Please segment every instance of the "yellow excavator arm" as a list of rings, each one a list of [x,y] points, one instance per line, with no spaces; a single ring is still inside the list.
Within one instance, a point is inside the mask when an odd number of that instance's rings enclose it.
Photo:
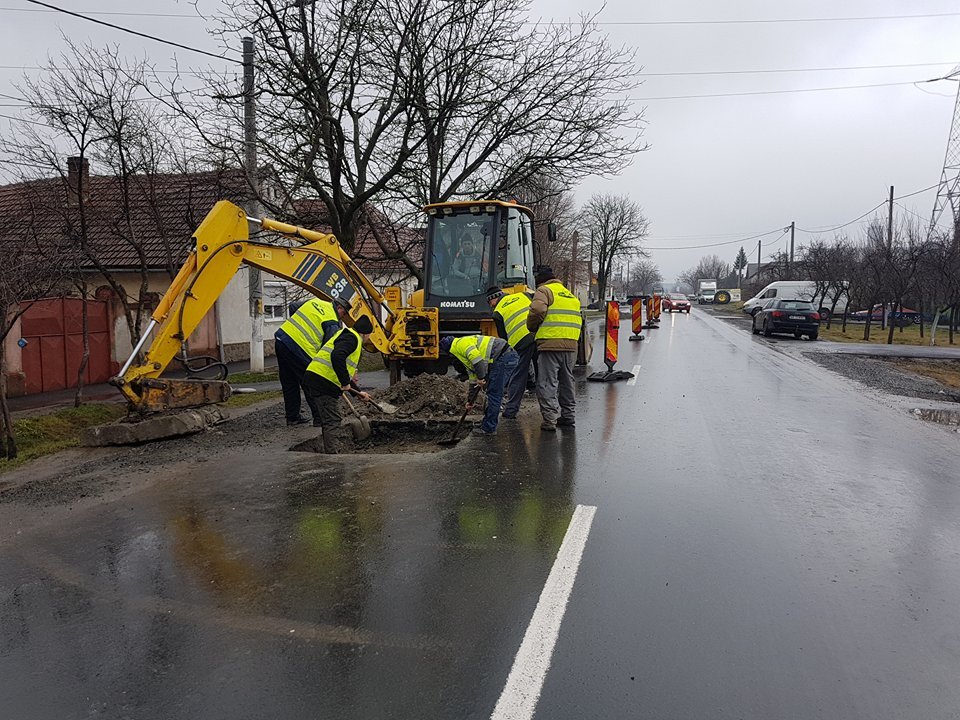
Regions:
[[[122,391],[133,409],[141,412],[196,406],[225,400],[229,395],[229,384],[221,381],[181,380],[160,377],[242,264],[255,267],[297,285],[324,299],[342,298],[350,302],[353,321],[365,315],[373,322],[372,346],[390,359],[434,359],[438,357],[438,320],[436,308],[400,307],[399,288],[387,288],[385,297],[353,262],[334,236],[267,219],[249,218],[239,206],[220,200],[206,216],[194,234],[195,246],[154,313],[141,339],[117,377],[110,381]],[[249,239],[249,224],[300,241],[299,245],[277,245]],[[153,338],[140,363],[136,360],[153,333]],[[386,314],[383,323],[374,307]]]

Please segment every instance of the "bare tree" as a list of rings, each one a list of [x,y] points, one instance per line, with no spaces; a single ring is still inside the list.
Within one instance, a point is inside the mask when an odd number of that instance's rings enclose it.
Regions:
[[[63,258],[69,254],[69,249],[52,245],[37,238],[34,232],[34,208],[24,203],[16,212],[5,218],[0,230],[0,251],[3,255],[3,261],[0,265],[0,370],[0,427],[4,440],[4,454],[7,459],[15,458],[18,452],[7,397],[8,388],[7,381],[6,339],[20,318],[32,305],[34,301],[50,296],[56,292],[64,273]]]
[[[727,277],[733,272],[730,264],[724,261],[717,254],[713,254],[702,257],[696,266],[682,273],[679,278],[683,283],[692,286],[695,290],[698,286],[698,281],[702,279],[718,280]]]
[[[221,32],[252,32],[257,40],[258,106],[261,157],[274,168],[286,192],[281,201],[262,198],[274,214],[281,215],[298,199],[312,196],[325,204],[331,228],[348,250],[354,245],[369,203],[394,220],[407,219],[426,203],[480,195],[497,196],[513,192],[534,178],[545,177],[569,187],[578,176],[617,172],[638,152],[642,117],[625,98],[638,82],[632,51],[612,46],[589,19],[571,26],[527,23],[527,0],[477,0],[439,3],[434,0],[329,0],[307,3],[278,0],[227,0]],[[236,88],[231,78],[210,78],[222,101],[213,108],[193,109],[188,95],[179,94],[172,102],[192,120],[213,153],[240,161],[243,149],[233,128],[240,127]],[[383,250],[403,253],[403,248],[388,242]]]
[[[599,299],[604,300],[614,261],[623,261],[628,259],[645,257],[641,244],[648,234],[649,224],[639,205],[624,195],[595,194],[581,210],[580,225],[589,233],[592,249],[591,254],[597,265],[598,293]]]
[[[648,294],[652,293],[656,286],[663,282],[663,277],[657,264],[650,260],[644,259],[631,266],[629,282],[627,289],[627,294]]]

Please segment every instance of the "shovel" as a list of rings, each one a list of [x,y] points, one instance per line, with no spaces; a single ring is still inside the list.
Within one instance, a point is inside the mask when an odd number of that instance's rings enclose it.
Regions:
[[[469,392],[467,401],[463,412],[450,438],[439,440],[437,444],[444,447],[456,445],[459,441],[458,434],[464,422],[466,416],[477,397],[480,390],[479,384],[472,386]]]
[[[349,426],[353,435],[355,440],[364,440],[370,437],[371,431],[369,421],[366,416],[358,414],[356,409],[350,400],[348,395],[344,394],[344,397],[354,417],[344,418],[345,424]]]
[[[394,415],[397,411],[397,407],[389,403],[383,402],[378,403],[371,398],[369,398],[365,401],[377,410],[383,414],[388,415]],[[352,395],[359,396],[360,392],[351,387],[350,391]]]

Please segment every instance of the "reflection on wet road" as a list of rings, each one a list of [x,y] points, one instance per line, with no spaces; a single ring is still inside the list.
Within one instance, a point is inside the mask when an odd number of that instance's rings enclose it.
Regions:
[[[451,451],[427,456],[356,456],[332,460],[286,452],[281,442],[254,445],[223,463],[198,463],[170,471],[162,483],[0,545],[0,718],[262,718],[488,718],[501,695],[576,504],[598,508],[535,715],[539,718],[950,718],[960,706],[960,609],[958,451],[956,436],[896,413],[820,368],[777,351],[698,312],[669,316],[640,343],[621,342],[620,367],[642,366],[635,385],[578,383],[578,427],[542,437],[536,422],[504,423],[496,439],[472,438]]]

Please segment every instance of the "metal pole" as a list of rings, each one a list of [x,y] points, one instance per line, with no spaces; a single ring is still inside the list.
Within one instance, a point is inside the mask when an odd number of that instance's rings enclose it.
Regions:
[[[761,253],[762,241],[758,239],[757,260],[757,269],[755,275],[759,281],[760,268],[761,260]]]
[[[794,279],[793,275],[794,271],[794,244],[795,226],[795,222],[791,222],[790,231],[790,245],[789,268],[788,276],[790,280]]]
[[[892,250],[893,234],[893,215],[894,193],[894,186],[890,186],[888,220],[888,251]]]
[[[571,263],[571,278],[570,276],[571,285],[567,288],[574,294],[576,294],[577,274],[577,267],[576,269],[579,234],[575,229],[572,234]]]
[[[257,200],[259,191],[257,164],[255,100],[254,93],[254,41],[253,37],[244,37],[242,41],[244,82],[244,122],[245,168],[251,197],[247,204],[246,212],[248,216],[257,217],[260,213]],[[260,270],[251,266],[248,270],[248,288],[251,323],[250,358],[250,371],[261,373],[264,369],[264,357],[263,334],[264,325],[263,308],[263,283]]]

